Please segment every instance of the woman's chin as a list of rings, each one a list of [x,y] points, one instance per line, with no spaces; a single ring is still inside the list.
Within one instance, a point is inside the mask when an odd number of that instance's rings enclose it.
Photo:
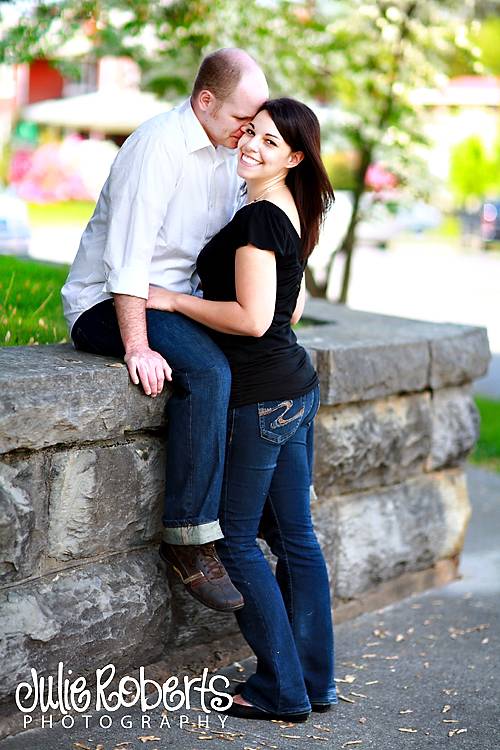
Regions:
[[[247,182],[251,181],[253,176],[251,173],[251,169],[250,169],[239,163],[237,169],[237,174]]]

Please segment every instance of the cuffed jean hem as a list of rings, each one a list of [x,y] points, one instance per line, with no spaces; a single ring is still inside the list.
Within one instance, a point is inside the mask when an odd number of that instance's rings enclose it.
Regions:
[[[207,543],[224,538],[220,525],[218,520],[198,525],[191,525],[176,527],[164,527],[162,537],[164,542],[169,544],[184,545],[198,545]]]

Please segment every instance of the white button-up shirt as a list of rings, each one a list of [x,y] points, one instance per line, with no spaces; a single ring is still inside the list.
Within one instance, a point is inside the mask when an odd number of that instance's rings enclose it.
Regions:
[[[135,296],[147,299],[149,283],[182,293],[196,293],[199,282],[195,266],[199,251],[233,216],[238,206],[241,181],[236,172],[236,150],[213,146],[187,100],[173,110],[157,116],[142,124],[124,143],[116,157],[93,214],[82,236],[79,248],[62,292],[64,314],[70,330],[81,313],[116,293]]]

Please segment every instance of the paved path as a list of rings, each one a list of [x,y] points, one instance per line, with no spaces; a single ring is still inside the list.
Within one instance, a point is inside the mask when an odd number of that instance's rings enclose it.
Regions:
[[[263,748],[333,750],[352,748],[379,750],[439,750],[443,748],[475,750],[500,750],[500,544],[500,476],[469,466],[467,476],[473,511],[461,564],[462,579],[440,589],[434,589],[336,627],[337,684],[343,699],[327,714],[315,714],[304,724],[291,726],[283,723],[227,719],[223,731],[219,719],[210,715],[208,729],[195,724],[204,714],[194,711],[188,712],[190,722],[180,729],[178,714],[170,714],[170,727],[159,728],[161,714],[152,711],[150,727],[141,728],[141,714],[134,709],[127,711],[133,726],[120,727],[120,713],[113,714],[113,726],[101,730],[96,714],[90,719],[88,730],[81,721],[73,729],[51,728],[32,730],[0,742],[0,750],[158,750],[200,750],[205,747],[220,750],[255,750]],[[241,681],[254,668],[252,659],[223,671],[236,681]]]

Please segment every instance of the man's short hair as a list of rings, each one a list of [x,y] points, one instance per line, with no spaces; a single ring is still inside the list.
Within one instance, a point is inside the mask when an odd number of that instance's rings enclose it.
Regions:
[[[197,95],[204,90],[208,90],[213,94],[215,98],[222,102],[229,98],[237,86],[242,76],[244,66],[233,50],[227,49],[222,49],[210,54],[203,59],[193,86],[193,96]]]

